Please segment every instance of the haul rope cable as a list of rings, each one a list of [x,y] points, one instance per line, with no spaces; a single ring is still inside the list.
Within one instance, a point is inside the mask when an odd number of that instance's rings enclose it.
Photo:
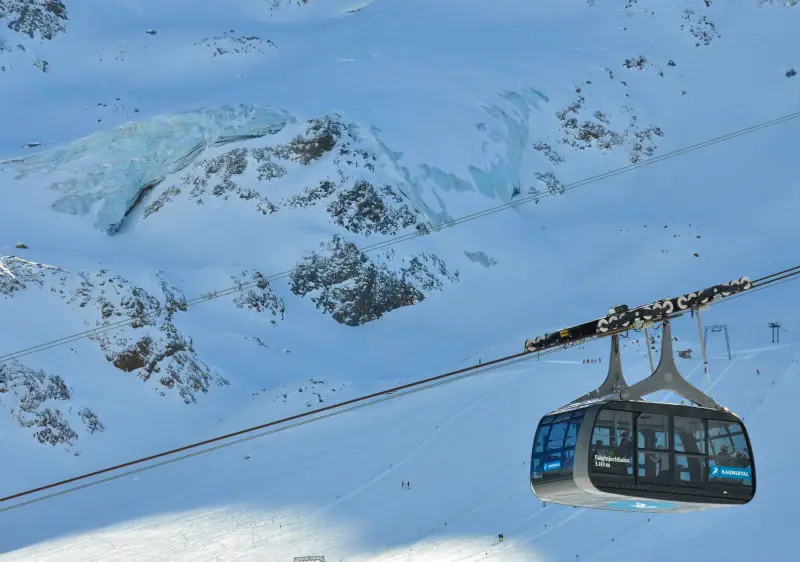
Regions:
[[[533,359],[535,354],[523,352],[509,356],[426,379],[299,414],[203,441],[89,473],[1,498],[0,503],[49,489],[170,455],[273,426],[278,425],[331,410],[335,411],[240,439],[126,472],[6,507],[0,508],[2,512],[106,482],[192,457],[288,429],[403,396],[517,363]],[[559,348],[542,351],[539,355],[555,353]],[[365,402],[356,406],[350,406],[359,402]],[[420,388],[406,390],[418,385]],[[366,403],[370,399],[377,399]],[[402,390],[406,392],[397,393]]]
[[[526,351],[407,384],[263,424],[124,463],[0,498],[0,503],[125,468],[245,434],[305,418],[311,418],[250,436],[125,472],[1,508],[3,512],[137,473],[169,464],[250,440],[375,404],[480,374],[503,367],[558,352],[564,349],[613,335],[629,331],[632,327],[625,327],[559,345],[540,351]],[[757,279],[751,283],[762,289],[800,277],[800,265],[792,268]],[[748,294],[750,290],[708,304],[715,305],[736,296]],[[678,310],[664,317],[677,317],[686,311]],[[322,416],[316,415],[330,410],[335,410]]]
[[[679,156],[773,126],[785,123],[800,117],[800,112],[796,112],[784,116],[720,136],[661,155],[590,177],[564,186],[561,193],[646,166]],[[398,243],[435,232],[496,213],[507,209],[555,195],[552,191],[527,196],[510,202],[492,207],[433,226],[426,232],[412,232],[397,236],[381,242],[366,246],[360,250],[363,254],[391,246]],[[14,352],[0,355],[0,364],[25,356],[106,332],[121,328],[158,314],[146,314],[139,316],[107,324]],[[242,283],[220,290],[208,292],[184,303],[188,307],[258,286],[263,280],[253,282]],[[268,282],[288,277],[298,268],[292,269],[263,278]],[[324,260],[318,265],[321,266],[328,260]]]

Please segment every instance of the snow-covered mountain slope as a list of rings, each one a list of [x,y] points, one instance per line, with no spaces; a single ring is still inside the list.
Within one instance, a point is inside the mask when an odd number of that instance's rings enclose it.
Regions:
[[[248,0],[243,2],[0,0],[0,123],[0,276],[3,362],[0,366],[0,444],[16,463],[0,468],[2,495],[218,434],[248,420],[259,422],[429,375],[501,353],[497,341],[520,345],[524,338],[599,314],[615,303],[638,303],[740,277],[774,271],[796,263],[798,190],[794,159],[797,120],[570,191],[566,184],[797,110],[800,9],[792,2],[749,1],[734,5],[698,0],[663,5],[652,0],[525,2]],[[750,316],[763,325],[762,296],[720,307],[723,322]],[[538,193],[542,200],[437,231],[442,223]],[[89,330],[88,337],[23,355],[15,352]],[[773,303],[770,314],[789,323],[791,308]],[[407,241],[384,246],[393,236],[405,234]],[[509,396],[525,392],[509,383]],[[121,330],[101,330],[122,320]]]
[[[607,354],[603,344],[568,350],[556,356],[407,396],[60,497],[4,514],[3,549],[47,542],[6,554],[8,559],[154,560],[291,560],[294,556],[323,555],[328,560],[414,560],[611,561],[625,556],[667,561],[681,552],[727,560],[748,560],[760,553],[783,561],[794,551],[792,506],[798,498],[795,488],[787,487],[797,455],[788,443],[800,427],[792,415],[794,397],[800,389],[800,340],[785,333],[780,344],[771,344],[769,330],[728,323],[734,358],[729,362],[721,334],[710,337],[712,395],[735,408],[748,424],[759,473],[759,490],[749,506],[685,515],[648,515],[579,509],[537,502],[528,485],[530,443],[540,415],[597,384],[604,375],[602,364],[583,364],[584,358]],[[647,367],[645,346],[631,338],[622,351],[629,378],[637,380]],[[680,346],[697,347],[693,321],[686,319],[674,323]],[[677,360],[690,381],[706,389],[701,360]],[[261,407],[255,405],[225,423],[231,429],[259,420]],[[497,544],[496,533],[504,533],[505,542]],[[747,319],[764,325],[763,318]]]

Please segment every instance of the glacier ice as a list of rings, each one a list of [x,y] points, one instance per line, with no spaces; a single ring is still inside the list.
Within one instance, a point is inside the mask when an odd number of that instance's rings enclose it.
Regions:
[[[124,218],[146,187],[191,164],[206,148],[278,133],[288,124],[296,122],[296,118],[287,112],[266,106],[241,105],[214,109],[203,109],[158,116],[148,121],[126,123],[116,128],[95,134],[50,151],[22,158],[0,162],[3,167],[21,178],[31,175],[53,176],[52,189],[64,194],[51,205],[58,212],[76,215],[88,215],[95,210],[94,226],[110,234],[117,232]]]
[[[192,164],[206,148],[277,133],[298,120],[288,112],[267,106],[240,105],[215,109],[203,109],[155,117],[148,121],[127,123],[46,152],[27,157],[0,162],[0,166],[22,178],[32,175],[45,176],[59,196],[50,207],[60,213],[93,217],[95,227],[112,235],[118,231],[124,219],[146,191],[167,176]],[[384,156],[399,183],[398,188],[409,196],[417,209],[436,225],[453,220],[444,192],[477,192],[488,198],[510,201],[514,187],[519,185],[525,151],[530,135],[531,113],[546,96],[530,87],[499,94],[498,103],[481,105],[489,119],[475,125],[476,137],[473,142],[479,143],[481,150],[462,171],[463,177],[430,164],[419,163],[411,169],[401,163],[402,153],[392,150],[382,142],[377,127],[369,128],[375,152]],[[361,129],[357,123],[348,123],[355,130]]]

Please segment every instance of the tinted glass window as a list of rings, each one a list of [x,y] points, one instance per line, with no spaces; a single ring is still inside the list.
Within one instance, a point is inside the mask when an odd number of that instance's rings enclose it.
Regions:
[[[551,429],[547,438],[546,437],[545,445],[546,457],[556,456],[560,458],[561,451],[566,433],[567,427],[567,422],[560,422],[552,425]]]
[[[637,419],[637,446],[641,449],[654,449],[669,450],[669,416],[657,414],[640,413]]]
[[[700,419],[675,416],[674,421],[675,452],[684,452],[702,454],[706,454],[706,433],[704,420]]]
[[[645,483],[663,483],[667,484],[671,482],[670,459],[669,453],[646,452],[640,452],[638,455],[638,473],[639,481]]]
[[[568,412],[557,417],[549,416],[545,419],[557,420],[563,417],[569,418],[571,421],[556,421],[550,425],[541,424],[535,436],[531,465],[531,479],[538,479],[559,478],[571,476],[574,463],[574,449],[583,415],[583,410],[576,412]]]
[[[534,442],[534,453],[541,453],[544,448],[544,442],[548,435],[550,430],[550,426],[546,425],[541,425],[537,431]]]
[[[706,468],[706,458],[703,456],[681,455],[675,455],[675,469],[678,475],[677,484],[688,486],[701,486],[705,483],[707,471]]]
[[[713,482],[722,482],[730,484],[752,485],[751,472],[751,461],[750,452],[745,439],[741,424],[734,422],[726,422],[709,420],[708,424],[709,448],[709,479]]]
[[[633,475],[633,444],[630,438],[633,422],[633,414],[629,412],[604,409],[599,414],[593,430],[589,467],[592,472],[622,475]]]
[[[562,468],[571,472],[572,468],[574,465],[574,449],[565,449],[562,458]]]
[[[577,440],[577,436],[580,420],[573,420],[568,426],[566,437],[564,444],[564,448],[574,448]]]
[[[629,441],[632,428],[632,413],[622,411],[607,409],[603,409],[598,415],[593,432],[592,440],[592,444],[613,447],[617,446],[625,441]]]

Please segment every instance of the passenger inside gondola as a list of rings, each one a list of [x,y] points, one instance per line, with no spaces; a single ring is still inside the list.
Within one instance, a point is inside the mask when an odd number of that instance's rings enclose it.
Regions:
[[[688,505],[705,503],[718,504],[748,503],[752,497],[755,486],[755,472],[743,424],[737,420],[708,418],[726,415],[704,411],[695,412],[684,407],[672,407],[674,414],[661,404],[635,406],[649,411],[615,408],[616,404],[591,414],[592,426],[586,442],[590,482],[599,491],[635,498],[654,498],[676,500]],[[577,485],[570,488],[576,449],[580,449],[578,438],[585,412],[581,411],[579,416],[564,412],[545,417],[537,429],[532,460],[531,484],[538,496],[555,498],[568,505],[584,505],[597,500],[583,493]]]
[[[633,453],[630,441],[630,432],[633,422],[633,417],[631,412],[620,411],[608,409],[600,412],[594,427],[592,438],[594,445],[591,455],[590,468],[596,472],[617,475],[633,475]]]
[[[751,480],[749,476],[751,465],[750,453],[740,424],[710,420],[708,424],[710,465],[711,471],[710,478],[714,481],[722,481],[728,484],[734,484],[751,485]],[[714,467],[734,469],[740,470],[734,475],[722,470],[714,470]]]
[[[671,481],[669,426],[669,419],[667,415],[644,413],[640,413],[637,419],[638,478],[641,483],[667,483]]]

